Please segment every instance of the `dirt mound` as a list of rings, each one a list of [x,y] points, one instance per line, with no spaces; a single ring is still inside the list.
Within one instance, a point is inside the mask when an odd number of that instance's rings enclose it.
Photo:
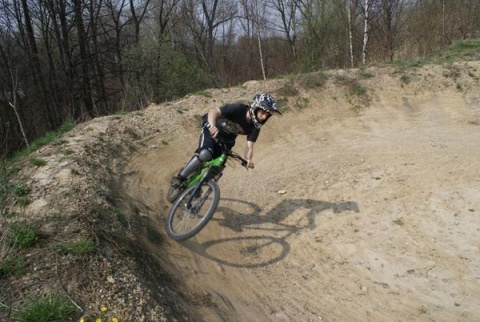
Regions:
[[[32,202],[23,209],[12,204],[8,211],[24,212],[31,218],[71,214],[62,234],[52,228],[50,234],[59,243],[76,231],[86,232],[102,246],[94,261],[84,264],[86,272],[101,271],[95,278],[69,271],[71,262],[62,257],[58,263],[71,283],[62,287],[91,311],[107,302],[118,316],[143,321],[157,321],[164,319],[218,321],[327,321],[442,320],[471,321],[480,319],[478,304],[480,264],[479,211],[480,96],[478,88],[480,62],[472,62],[445,67],[428,66],[400,73],[387,69],[352,70],[313,74],[266,82],[250,82],[241,87],[209,91],[160,106],[151,106],[139,112],[94,120],[71,131],[61,146],[53,145],[37,152],[36,156],[48,159],[47,167],[26,166],[17,177],[32,187]],[[177,243],[164,236],[164,219],[169,206],[164,197],[170,176],[188,159],[195,148],[199,132],[199,117],[212,106],[249,99],[257,91],[269,91],[278,99],[286,114],[268,121],[255,148],[256,169],[228,168],[220,182],[222,197],[218,211],[204,230],[187,242]],[[44,279],[57,280],[44,269],[36,273]],[[239,138],[235,151],[242,152],[245,139]]]

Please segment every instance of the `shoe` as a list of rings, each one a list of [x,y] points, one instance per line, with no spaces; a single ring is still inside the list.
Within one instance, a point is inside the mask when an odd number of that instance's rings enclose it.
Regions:
[[[178,189],[180,188],[185,181],[185,178],[184,178],[180,176],[176,176],[172,178],[170,183],[173,188]]]

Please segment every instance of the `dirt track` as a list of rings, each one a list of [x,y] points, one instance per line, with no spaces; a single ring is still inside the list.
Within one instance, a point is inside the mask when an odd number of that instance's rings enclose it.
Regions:
[[[401,87],[399,82],[377,75],[368,88],[368,107],[352,108],[352,100],[337,89],[326,88],[298,94],[309,102],[309,108],[291,110],[284,115],[271,120],[263,129],[255,151],[256,168],[248,172],[240,166],[227,169],[221,181],[222,199],[215,217],[197,237],[183,243],[168,240],[163,248],[149,246],[174,279],[184,284],[183,292],[196,299],[194,309],[205,321],[480,321],[480,176],[480,97],[477,84],[460,90],[439,75],[435,86],[428,87],[422,83]],[[221,101],[248,97],[263,86],[255,82],[214,101],[199,102],[190,98],[169,108],[195,106],[195,113],[173,116],[184,125],[167,135],[160,135],[150,142],[144,152],[134,156],[124,172],[123,185],[130,197],[147,209],[147,216],[160,215],[149,219],[162,230],[168,205],[159,195],[164,195],[170,175],[188,158],[195,147],[198,133],[191,116]],[[243,152],[245,138],[239,138],[235,151]],[[278,84],[270,84],[270,92],[278,88]]]

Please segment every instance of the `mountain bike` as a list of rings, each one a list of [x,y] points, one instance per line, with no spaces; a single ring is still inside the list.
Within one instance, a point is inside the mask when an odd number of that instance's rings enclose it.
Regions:
[[[220,200],[220,189],[217,183],[222,175],[229,158],[236,160],[248,170],[247,161],[236,153],[228,149],[224,143],[218,139],[218,143],[222,150],[221,155],[211,160],[204,163],[200,169],[187,178],[183,184],[178,188],[170,187],[166,197],[173,204],[167,216],[166,229],[168,235],[172,238],[178,241],[186,240],[197,234],[200,230],[204,228],[215,212]]]

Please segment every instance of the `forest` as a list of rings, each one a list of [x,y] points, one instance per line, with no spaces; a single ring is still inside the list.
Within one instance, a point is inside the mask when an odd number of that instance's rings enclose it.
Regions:
[[[36,139],[67,124],[75,124],[100,116],[134,111],[153,103],[169,101],[207,88],[234,86],[253,79],[270,79],[293,74],[340,68],[355,68],[410,59],[422,60],[430,54],[459,40],[480,38],[480,0],[108,0],[0,0],[0,154],[3,159],[28,146]]]

